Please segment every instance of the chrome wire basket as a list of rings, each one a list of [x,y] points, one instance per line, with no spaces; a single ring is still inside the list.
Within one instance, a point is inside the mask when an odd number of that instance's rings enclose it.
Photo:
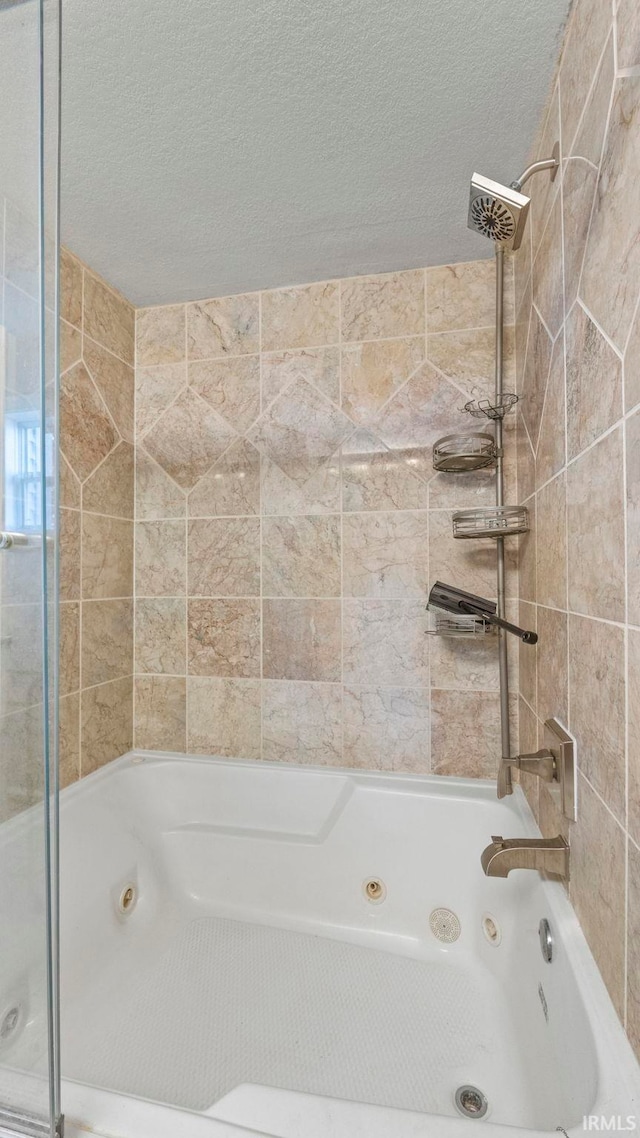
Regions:
[[[489,467],[495,464],[496,458],[496,446],[494,438],[490,435],[485,433],[475,433],[468,435],[450,435],[442,437],[433,446],[433,468],[439,472],[460,473],[473,471]]]
[[[456,511],[453,515],[453,536],[458,539],[487,538],[495,538],[524,533],[529,530],[528,509],[523,506],[498,506]]]
[[[495,628],[480,616],[467,614],[453,614],[433,605],[427,606],[432,618],[432,626],[427,632],[431,635],[453,638],[474,638],[479,639],[488,636],[495,635]]]
[[[471,400],[465,404],[462,410],[477,418],[487,418],[491,420],[503,419],[506,414],[513,409],[519,400],[519,396],[512,393],[505,393],[497,399]]]

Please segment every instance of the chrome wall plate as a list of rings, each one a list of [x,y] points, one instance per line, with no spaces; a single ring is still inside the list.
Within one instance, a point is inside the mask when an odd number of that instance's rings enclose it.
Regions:
[[[558,804],[564,816],[571,821],[577,821],[577,764],[575,739],[557,719],[551,718],[544,723],[544,745],[552,754],[556,762],[557,788],[555,784],[548,785],[548,792],[559,799]]]

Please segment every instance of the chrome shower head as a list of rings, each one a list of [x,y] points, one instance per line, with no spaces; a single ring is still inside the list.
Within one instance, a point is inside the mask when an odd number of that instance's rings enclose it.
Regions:
[[[504,186],[474,172],[471,183],[468,217],[468,227],[478,232],[498,244],[515,251],[520,247],[529,209],[530,199],[513,188]]]

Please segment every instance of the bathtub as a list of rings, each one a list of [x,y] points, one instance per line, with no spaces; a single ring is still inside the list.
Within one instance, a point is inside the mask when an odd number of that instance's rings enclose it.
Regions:
[[[479,855],[493,834],[535,836],[537,829],[521,791],[498,803],[493,782],[367,773],[135,751],[64,791],[61,797],[61,923],[63,1104],[70,1134],[90,1130],[132,1138],[217,1138],[254,1134],[291,1138],[456,1138],[473,1133],[542,1135],[562,1128],[571,1136],[585,1133],[584,1116],[640,1120],[640,1073],[562,887],[525,870],[496,881],[483,876]],[[456,1090],[477,1087],[488,1104],[483,1120],[464,1118],[456,1104]],[[14,1068],[27,1067],[28,1041],[23,1037],[2,1061]],[[542,956],[538,928],[544,917],[554,938],[551,964]]]

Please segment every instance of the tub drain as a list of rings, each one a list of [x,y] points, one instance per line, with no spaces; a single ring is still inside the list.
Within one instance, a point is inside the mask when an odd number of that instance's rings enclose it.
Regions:
[[[439,940],[445,943],[453,943],[459,938],[461,931],[461,926],[458,917],[450,910],[446,908],[437,908],[432,911],[430,915],[429,922],[432,933]]]
[[[486,1115],[488,1108],[488,1101],[482,1092],[477,1088],[471,1085],[463,1085],[456,1090],[455,1095],[455,1102],[456,1106],[462,1115],[468,1118],[480,1119]]]

